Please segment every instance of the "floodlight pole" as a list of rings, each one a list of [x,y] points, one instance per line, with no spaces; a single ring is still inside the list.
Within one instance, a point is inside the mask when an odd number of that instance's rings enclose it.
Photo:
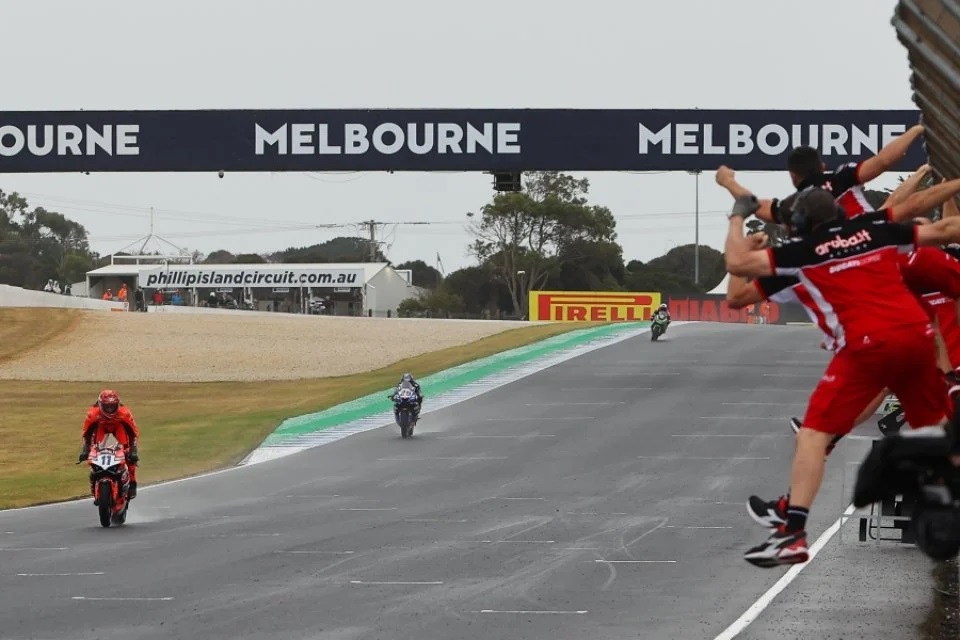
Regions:
[[[700,284],[699,271],[699,185],[699,177],[702,170],[696,170],[689,172],[695,175],[695,243],[694,266],[694,280],[695,284]]]

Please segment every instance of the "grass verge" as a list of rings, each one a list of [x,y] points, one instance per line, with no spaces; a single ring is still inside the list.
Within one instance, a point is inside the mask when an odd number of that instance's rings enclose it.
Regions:
[[[604,323],[563,323],[513,329],[468,344],[418,356],[375,371],[347,376],[293,381],[172,383],[162,382],[57,382],[3,381],[0,397],[0,437],[7,443],[0,451],[0,508],[11,508],[86,496],[88,488],[84,467],[73,465],[80,448],[80,429],[86,408],[91,405],[100,389],[106,386],[116,389],[135,415],[141,430],[139,478],[141,485],[203,473],[238,463],[286,418],[318,411],[391,386],[405,370],[422,376],[566,332]]]

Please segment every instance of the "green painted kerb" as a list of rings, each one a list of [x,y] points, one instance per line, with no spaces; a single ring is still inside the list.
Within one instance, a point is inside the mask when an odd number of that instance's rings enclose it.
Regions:
[[[473,361],[418,379],[428,397],[436,397],[455,388],[466,385],[509,368],[568,348],[575,347],[594,339],[636,329],[638,325],[647,323],[626,322],[572,331]],[[390,390],[379,391],[319,412],[287,419],[272,433],[259,446],[275,445],[299,436],[327,429],[375,415],[388,410],[390,405],[386,396]]]

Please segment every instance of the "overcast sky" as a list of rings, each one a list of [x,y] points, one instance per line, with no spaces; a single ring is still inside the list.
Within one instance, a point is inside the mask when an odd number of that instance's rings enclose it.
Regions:
[[[1,110],[268,108],[564,108],[912,109],[907,56],[890,23],[897,0],[672,0],[668,2],[609,0],[489,0],[469,3],[446,0],[269,0],[168,0],[157,2],[20,1],[3,3]],[[156,234],[178,246],[203,251],[266,252],[359,233],[351,228],[283,231],[294,224],[351,223],[372,218],[388,222],[433,221],[430,226],[389,226],[383,230],[387,256],[395,262],[421,258],[434,265],[437,251],[447,272],[469,265],[465,212],[478,210],[493,194],[489,174],[276,173],[246,174],[105,174],[0,175],[0,189],[26,194],[31,204],[57,210],[86,225],[95,251],[115,252],[149,233],[149,207],[156,208]],[[616,217],[625,259],[649,260],[675,246],[694,242],[695,177],[684,173],[589,173],[592,202],[608,206]],[[730,197],[706,173],[700,177],[700,242],[721,249]],[[763,196],[786,195],[792,188],[785,173],[741,175],[741,181]],[[895,173],[873,182],[875,188],[896,186]]]

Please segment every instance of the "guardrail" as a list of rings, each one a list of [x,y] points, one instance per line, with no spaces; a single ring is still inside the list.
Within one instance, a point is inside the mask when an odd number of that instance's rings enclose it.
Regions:
[[[109,310],[116,310],[121,311],[125,309],[125,303],[102,300],[54,293],[42,291],[29,290],[8,285],[0,285],[0,307],[40,307]]]
[[[921,121],[925,128],[925,147],[931,167],[942,176],[950,179],[960,177],[960,0],[900,0],[892,20],[898,39],[908,51],[914,101],[921,110]]]

